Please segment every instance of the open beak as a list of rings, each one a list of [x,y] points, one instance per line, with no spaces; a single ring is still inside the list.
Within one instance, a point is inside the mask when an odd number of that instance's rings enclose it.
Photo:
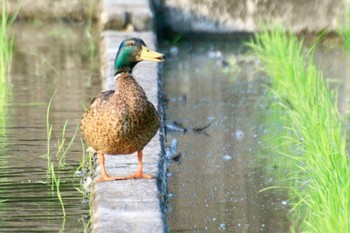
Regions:
[[[139,58],[141,60],[146,60],[160,62],[164,61],[164,57],[165,57],[163,54],[153,51],[150,49],[144,46],[142,46],[142,49]]]

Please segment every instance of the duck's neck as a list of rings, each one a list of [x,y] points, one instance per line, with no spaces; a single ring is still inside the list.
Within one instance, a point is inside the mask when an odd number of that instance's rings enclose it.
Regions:
[[[127,66],[124,66],[116,68],[115,69],[114,77],[115,76],[119,74],[126,73],[131,74],[132,72],[132,68],[131,68]]]
[[[119,73],[114,76],[115,88],[115,92],[116,94],[121,92],[127,95],[126,93],[128,93],[133,96],[134,94],[141,95],[145,95],[143,90],[142,88],[137,82],[132,75],[132,74],[123,72],[125,73]]]
[[[126,56],[128,55],[124,53],[120,54],[119,55],[119,50],[118,52],[115,59],[114,63],[114,67],[115,75],[116,75],[120,73],[127,73],[131,74],[134,67],[138,62],[139,61],[129,61],[129,60]]]

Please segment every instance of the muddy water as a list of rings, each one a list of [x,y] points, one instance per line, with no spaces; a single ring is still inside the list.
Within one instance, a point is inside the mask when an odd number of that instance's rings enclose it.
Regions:
[[[102,89],[97,75],[99,63],[96,57],[95,37],[91,36],[86,29],[85,25],[70,25],[64,24],[46,25],[39,22],[24,25],[15,25],[12,31],[15,35],[13,67],[7,90],[8,95],[6,99],[1,99],[0,152],[0,232],[57,232],[61,230],[69,232],[79,232],[83,231],[90,206],[83,200],[82,195],[76,190],[81,180],[74,175],[82,155],[79,134],[73,146],[62,161],[62,166],[58,166],[55,156],[58,149],[58,140],[62,138],[62,131],[64,124],[68,120],[65,136],[67,142],[72,138],[83,111],[82,103],[88,103],[94,95]],[[51,179],[48,173],[48,158],[42,155],[47,154],[47,137],[46,118],[47,106],[56,91],[55,96],[52,103],[49,120],[53,127],[52,138],[50,144],[51,161],[55,164],[56,176],[60,178],[60,189],[67,216],[64,220],[60,203],[56,192],[52,190]]]
[[[286,195],[278,191],[258,192],[262,189],[274,184],[274,178],[268,171],[272,166],[263,159],[260,147],[263,135],[267,133],[263,126],[266,120],[266,107],[261,100],[266,94],[267,80],[260,76],[256,70],[255,60],[250,57],[242,57],[243,50],[241,41],[208,41],[200,42],[195,40],[190,42],[178,44],[178,55],[169,57],[164,69],[165,91],[168,101],[166,115],[168,123],[173,121],[180,122],[185,128],[198,127],[211,123],[210,127],[200,134],[189,132],[184,134],[168,132],[167,139],[169,145],[175,138],[178,143],[177,149],[182,155],[180,161],[170,163],[169,170],[169,212],[168,219],[171,232],[288,232],[289,225],[287,217]],[[176,53],[176,49],[168,45],[165,49],[170,50]]]

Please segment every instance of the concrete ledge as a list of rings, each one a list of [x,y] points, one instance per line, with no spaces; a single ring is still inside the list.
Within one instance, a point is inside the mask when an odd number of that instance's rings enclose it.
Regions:
[[[248,0],[243,1],[231,0],[198,0],[194,1],[182,0],[152,0],[159,15],[157,21],[162,31],[165,30],[181,33],[223,33],[246,32],[253,32],[260,31],[259,24],[262,20],[269,23],[276,21],[287,27],[291,28],[295,32],[319,32],[325,29],[332,31],[342,27],[342,21],[346,19],[346,13],[347,9],[345,0],[311,0],[307,1],[275,0],[266,0],[262,1]]]
[[[117,30],[127,29],[127,28],[138,31],[144,31],[151,30],[152,26],[153,14],[150,8],[148,0],[134,0],[130,1],[120,0],[101,0],[101,12],[99,22],[101,29],[104,30],[112,29]]]
[[[144,172],[156,177],[155,179],[147,180],[133,180],[102,182],[95,184],[93,188],[92,212],[92,232],[131,232],[140,233],[164,232],[166,228],[160,200],[161,194],[158,183],[161,179],[163,172],[159,163],[163,161],[161,157],[161,153],[162,147],[160,142],[161,138],[160,132],[158,133],[144,149]],[[151,32],[131,33],[111,31],[107,31],[102,33],[101,54],[101,59],[103,63],[102,74],[105,89],[114,89],[113,72],[113,65],[116,53],[121,41],[126,38],[135,37],[139,37],[143,39],[149,48],[155,49],[155,35]],[[141,62],[135,68],[133,73],[135,78],[144,89],[150,101],[157,107],[158,105],[158,72],[157,63],[151,62]],[[137,158],[136,153],[132,155],[110,156],[106,154],[106,168],[109,175],[122,175],[131,174],[135,172],[137,168]],[[96,173],[100,175],[101,169],[98,165]]]

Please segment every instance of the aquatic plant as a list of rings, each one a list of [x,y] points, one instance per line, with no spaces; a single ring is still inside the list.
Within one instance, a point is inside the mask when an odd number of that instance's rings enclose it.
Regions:
[[[82,171],[84,172],[86,176],[92,177],[93,173],[93,158],[94,152],[86,150],[85,145],[82,138],[81,139],[81,147],[83,152],[82,157],[82,158],[80,161],[80,163],[76,171],[76,174],[78,171]]]
[[[288,178],[288,187],[293,198],[292,210],[294,221],[292,231],[311,232],[350,232],[350,168],[349,158],[346,153],[346,137],[341,117],[336,106],[337,95],[335,91],[330,90],[322,74],[316,67],[313,61],[314,48],[306,50],[303,45],[303,41],[299,42],[295,35],[279,28],[268,32],[265,28],[249,45],[257,55],[262,64],[263,70],[271,77],[272,83],[271,91],[276,101],[283,111],[282,119],[285,131],[284,142],[287,146],[281,147],[280,153],[293,162],[294,172]]]
[[[15,16],[10,18],[7,13],[6,8],[6,1],[2,1],[2,7],[0,27],[0,121],[2,121],[1,125],[6,124],[3,122],[6,118],[2,116],[4,116],[7,110],[7,103],[9,92],[8,94],[9,78],[12,61],[13,41],[13,37],[11,38],[8,37],[9,29],[14,21]]]
[[[348,11],[347,12],[346,19],[344,20],[342,20],[342,24],[339,30],[338,29],[338,33],[341,37],[343,41],[344,45],[345,48],[348,53],[350,53],[350,4],[347,0],[347,7]]]
[[[58,162],[59,168],[63,168],[65,164],[64,163],[66,156],[70,151],[72,147],[78,132],[79,126],[79,124],[76,126],[74,134],[68,142],[66,140],[66,131],[68,123],[66,120],[62,128],[61,137],[62,138],[58,139],[57,143],[58,147],[53,156],[51,149],[52,133],[53,126],[50,122],[50,119],[49,119],[52,102],[57,91],[58,90],[56,90],[49,102],[47,107],[46,116],[46,120],[47,142],[47,153],[44,155],[47,157],[48,161],[48,168],[50,167],[50,163],[52,158],[55,158]],[[50,173],[50,169],[48,169],[48,173]]]
[[[47,140],[47,151],[46,156],[48,160],[48,169],[51,161],[50,150],[51,141],[52,129],[53,126],[50,123],[49,119],[51,106],[52,102],[56,92],[55,92],[51,99],[50,100],[47,107],[46,116],[46,122]]]
[[[82,177],[82,180],[80,184],[80,187],[75,187],[75,188],[82,196],[83,200],[88,200],[89,206],[89,218],[87,222],[83,216],[82,218],[84,233],[86,232],[90,232],[91,231],[90,226],[91,228],[91,218],[90,218],[92,214],[91,212],[92,210],[91,206],[92,194],[91,190],[93,173],[94,173],[93,164],[93,157],[95,153],[93,151],[87,150],[86,151],[85,145],[82,138],[81,139],[81,147],[83,152],[82,157],[82,158],[78,167],[75,173],[76,175],[79,174],[79,177]]]
[[[8,103],[11,98],[10,77],[10,73],[12,61],[13,41],[13,37],[9,38],[9,30],[16,16],[16,15],[10,18],[7,13],[6,1],[2,1],[2,8],[0,20],[0,83],[0,151],[3,151],[7,144],[7,127]],[[8,156],[6,153],[2,155],[0,161],[0,169],[6,168],[8,161]],[[2,180],[6,180],[8,178],[3,176]],[[7,200],[0,200],[0,203],[5,201]]]
[[[55,188],[57,196],[58,199],[61,205],[63,216],[65,219],[66,217],[66,213],[63,201],[60,190],[60,178],[58,177],[56,177],[54,166],[54,165],[52,162],[50,166],[52,180],[52,184],[55,184]],[[53,187],[52,188],[54,191]]]
[[[60,177],[56,175],[55,168],[55,161],[59,170],[64,170],[65,166],[65,160],[67,155],[71,150],[78,132],[79,128],[79,123],[76,127],[73,135],[69,141],[66,140],[66,132],[68,124],[68,121],[65,122],[61,130],[61,138],[58,139],[57,144],[57,148],[54,152],[51,147],[53,126],[50,122],[50,111],[53,100],[57,92],[57,89],[49,101],[47,108],[46,115],[47,146],[47,153],[44,155],[47,159],[48,164],[48,168],[47,173],[48,179],[51,179],[51,190],[56,192],[57,198],[61,204],[62,212],[64,217],[64,221],[66,217],[65,209],[60,189]],[[80,171],[83,171],[84,175],[87,179],[91,178],[93,171],[93,152],[86,152],[85,145],[81,138],[81,147],[83,152],[82,159],[77,169],[76,170],[75,174],[80,173]],[[81,183],[81,187],[74,187],[78,192],[82,194],[83,199],[88,199],[91,204],[92,194],[89,190],[92,183],[88,181],[84,183]],[[82,216],[83,228],[83,232],[90,232],[91,220],[87,221]],[[89,210],[89,214],[91,217],[91,206]]]
[[[9,29],[13,23],[16,15],[12,17],[9,17],[7,13],[6,8],[7,8],[6,1],[2,1],[2,9],[0,27],[0,86],[4,85],[7,77],[8,77],[11,67],[12,62],[13,40],[13,36],[12,38],[8,38]]]
[[[46,121],[47,143],[47,153],[44,155],[47,159],[47,171],[48,181],[51,177],[51,190],[56,192],[57,198],[60,202],[64,220],[66,218],[66,214],[64,205],[60,189],[60,177],[56,175],[55,168],[55,163],[52,161],[56,161],[59,169],[64,169],[65,165],[65,160],[67,153],[69,153],[75,140],[77,133],[79,127],[77,126],[73,135],[71,139],[67,143],[66,138],[66,132],[68,121],[65,122],[62,128],[61,137],[58,141],[57,145],[57,149],[53,154],[51,148],[52,134],[53,126],[50,122],[50,111],[53,100],[57,90],[56,90],[49,102],[47,107],[46,116]]]
[[[62,139],[58,139],[58,148],[55,156],[58,161],[59,167],[62,168],[64,167],[65,163],[66,156],[69,151],[70,151],[72,147],[79,129],[79,124],[76,126],[75,131],[67,145],[66,142],[66,136],[65,134],[68,122],[68,120],[66,120],[64,125],[62,129],[61,138]]]

